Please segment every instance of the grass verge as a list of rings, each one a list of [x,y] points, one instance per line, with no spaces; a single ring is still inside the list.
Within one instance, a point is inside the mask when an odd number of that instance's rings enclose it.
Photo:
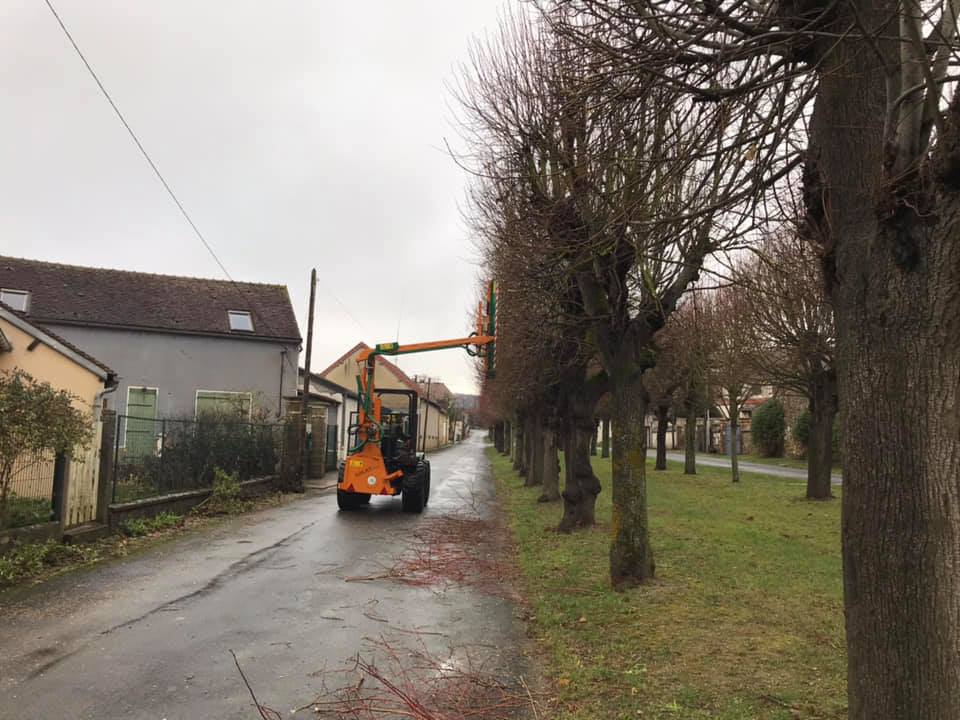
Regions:
[[[560,506],[537,504],[538,488],[522,488],[507,458],[489,450],[498,491],[516,543],[525,594],[530,606],[529,630],[541,650],[545,673],[557,698],[556,718],[666,718],[740,720],[809,720],[845,718],[845,668],[838,502],[803,501],[804,482],[746,474],[738,486],[729,482],[729,470],[701,468],[697,476],[685,476],[677,469],[648,473],[651,534],[657,565],[657,579],[648,586],[624,593],[612,592],[607,581],[610,513],[610,461],[594,457],[594,468],[604,488],[597,503],[598,528],[566,536],[552,531],[559,518]]]

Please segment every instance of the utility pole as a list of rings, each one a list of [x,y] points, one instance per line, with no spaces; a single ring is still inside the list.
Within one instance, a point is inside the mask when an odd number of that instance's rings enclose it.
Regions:
[[[422,451],[426,453],[426,447],[428,431],[428,426],[429,404],[430,399],[432,378],[428,376],[422,378],[419,376],[415,376],[415,380],[418,382],[426,381],[427,388],[426,401],[424,405],[424,429],[422,447]]]
[[[304,489],[308,471],[310,449],[308,440],[310,426],[307,421],[309,408],[309,396],[314,316],[316,281],[316,269],[312,269],[311,273],[308,320],[304,375],[302,388],[301,407],[302,435],[303,451],[301,461],[300,484],[299,490]]]

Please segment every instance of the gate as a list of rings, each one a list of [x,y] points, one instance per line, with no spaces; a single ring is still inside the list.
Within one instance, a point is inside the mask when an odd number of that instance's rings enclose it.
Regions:
[[[326,443],[325,472],[336,469],[338,464],[338,425],[334,425],[326,427]]]
[[[100,457],[103,426],[101,421],[95,423],[93,436],[87,449],[77,456],[70,458],[67,480],[66,500],[64,516],[64,527],[70,527],[94,521],[97,515],[97,509]]]

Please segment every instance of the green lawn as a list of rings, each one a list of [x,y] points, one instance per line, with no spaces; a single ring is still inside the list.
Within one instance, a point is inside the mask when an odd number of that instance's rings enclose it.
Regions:
[[[845,717],[845,670],[838,501],[814,503],[803,500],[804,483],[749,474],[735,487],[724,469],[701,469],[696,477],[685,477],[678,469],[648,473],[652,534],[658,578],[648,586],[624,593],[612,592],[607,583],[610,507],[610,460],[592,458],[604,488],[598,503],[599,528],[570,536],[554,533],[560,506],[536,504],[539,489],[524,489],[510,468],[509,460],[490,451],[501,500],[514,536],[531,615],[529,630],[541,650],[549,690],[559,699],[555,718],[658,718],[746,720],[832,719]]]

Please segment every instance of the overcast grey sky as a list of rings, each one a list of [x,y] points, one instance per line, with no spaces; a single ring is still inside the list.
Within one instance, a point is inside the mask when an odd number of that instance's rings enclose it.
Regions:
[[[276,0],[272,2],[54,0],[55,7],[135,131],[235,280],[287,284],[304,332],[310,265],[319,271],[313,366],[321,369],[362,338],[370,343],[395,339],[399,321],[401,342],[461,336],[467,329],[477,272],[475,251],[460,216],[466,177],[443,150],[444,137],[456,142],[446,84],[454,78],[456,64],[466,58],[469,39],[494,28],[503,0],[433,0],[429,2]],[[42,0],[0,1],[0,253],[49,261],[216,278],[224,277],[150,170],[78,58]],[[404,371],[441,377],[454,391],[472,391],[473,377],[464,351],[450,350],[400,359]]]

